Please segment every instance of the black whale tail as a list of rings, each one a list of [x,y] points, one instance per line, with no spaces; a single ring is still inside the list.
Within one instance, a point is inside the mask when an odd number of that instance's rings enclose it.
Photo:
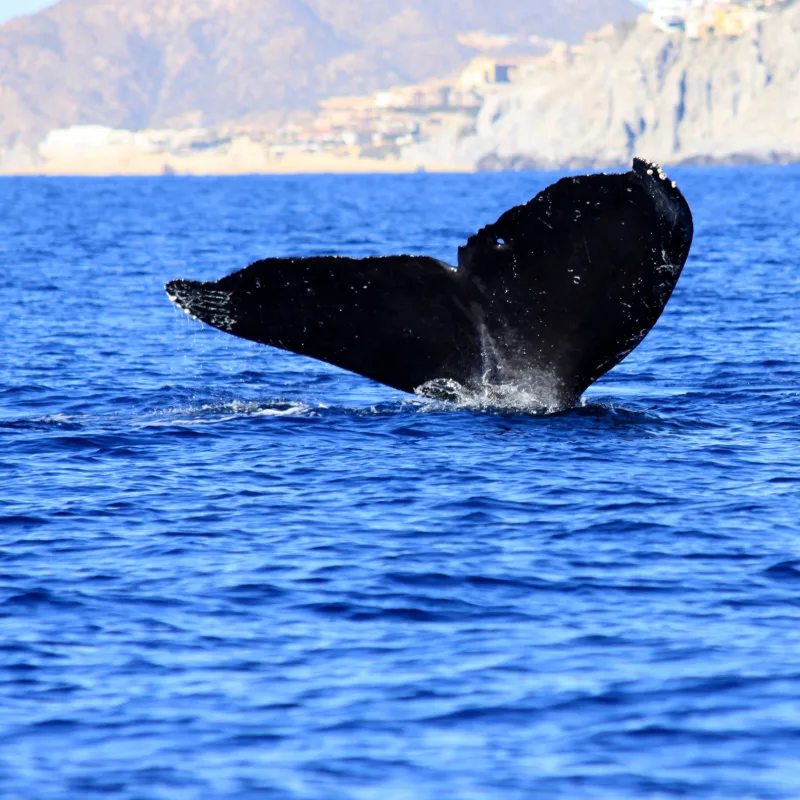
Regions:
[[[525,385],[548,382],[546,394],[562,407],[575,402],[586,388],[631,352],[658,320],[682,271],[693,237],[692,211],[678,188],[657,165],[637,158],[628,174],[566,177],[479,231],[459,250],[458,269],[424,256],[283,258],[259,261],[218,281],[175,280],[166,285],[168,297],[194,318],[233,335],[314,357],[408,392],[449,382],[469,390],[486,384]]]

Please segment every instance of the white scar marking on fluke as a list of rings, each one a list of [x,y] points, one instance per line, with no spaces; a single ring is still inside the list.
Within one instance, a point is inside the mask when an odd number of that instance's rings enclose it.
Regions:
[[[232,293],[219,290],[205,290],[201,293],[195,293],[188,296],[167,292],[169,299],[193,319],[228,332],[238,320],[230,314],[231,309],[230,304]],[[202,318],[195,313],[195,309],[204,314]]]

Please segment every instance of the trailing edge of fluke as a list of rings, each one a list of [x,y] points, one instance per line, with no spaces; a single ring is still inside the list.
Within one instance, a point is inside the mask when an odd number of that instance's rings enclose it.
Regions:
[[[639,344],[661,315],[685,264],[693,236],[692,214],[681,192],[657,165],[635,158],[632,170],[622,174],[567,177],[548,187],[526,204],[513,208],[474,235],[458,251],[458,268],[426,256],[272,258],[262,260],[214,282],[175,280],[165,286],[170,299],[196,319],[235,336],[311,356],[407,392],[438,393],[444,385],[472,391],[491,385],[513,385],[541,397],[544,405],[562,408],[575,403],[586,388],[617,364]]]

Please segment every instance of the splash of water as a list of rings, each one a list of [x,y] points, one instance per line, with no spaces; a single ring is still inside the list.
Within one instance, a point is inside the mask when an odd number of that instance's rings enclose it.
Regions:
[[[552,380],[532,380],[529,374],[524,382],[494,383],[484,378],[479,385],[467,387],[452,379],[436,379],[425,383],[415,389],[415,394],[429,399],[451,403],[458,407],[471,410],[513,412],[540,415],[552,414],[563,411],[570,407],[559,394],[557,383]]]

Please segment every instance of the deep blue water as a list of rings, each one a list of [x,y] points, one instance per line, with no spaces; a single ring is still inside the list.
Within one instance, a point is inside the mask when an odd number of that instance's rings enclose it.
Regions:
[[[0,182],[0,792],[2,798],[356,798],[388,800],[531,798],[798,798],[800,787],[800,167],[676,170],[696,217],[696,241],[667,312],[639,349],[587,393],[581,408],[550,416],[486,407],[457,407],[409,397],[326,365],[226,336],[188,319],[167,301],[162,284],[174,277],[215,278],[267,255],[425,253],[451,261],[465,237],[555,179],[538,173],[445,176],[189,178],[88,180],[8,179]]]

